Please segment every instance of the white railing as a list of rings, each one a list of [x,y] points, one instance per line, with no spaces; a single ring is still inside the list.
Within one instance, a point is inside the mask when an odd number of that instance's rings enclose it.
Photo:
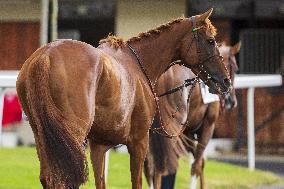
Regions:
[[[278,86],[282,85],[282,79],[281,75],[275,74],[263,75],[265,74],[240,74],[235,76],[234,87],[237,89],[241,89],[248,88],[247,103],[247,117],[248,115],[247,124],[248,130],[247,134],[248,146],[248,165],[250,170],[254,170],[255,166],[255,145],[254,122],[254,89],[258,87],[269,87]],[[2,145],[2,122],[3,104],[4,94],[6,88],[15,88],[18,71],[0,71],[0,128],[0,148]]]
[[[282,84],[282,79],[281,75],[273,74],[240,74],[235,77],[234,86],[237,89],[241,89],[248,88],[247,101],[247,132],[248,154],[248,166],[250,170],[254,170],[255,168],[255,148],[254,117],[254,92],[255,88],[260,87],[264,87],[281,86]]]
[[[0,71],[0,148],[2,145],[2,120],[3,112],[4,98],[5,92],[7,88],[15,88],[16,86],[16,82],[18,74],[18,71]]]

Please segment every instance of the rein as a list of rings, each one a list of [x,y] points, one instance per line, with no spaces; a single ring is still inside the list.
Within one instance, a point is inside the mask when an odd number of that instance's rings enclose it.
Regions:
[[[152,93],[154,97],[154,99],[157,109],[159,115],[160,127],[158,128],[149,128],[152,130],[157,133],[167,137],[170,138],[176,137],[180,135],[184,130],[186,128],[184,128],[180,131],[178,135],[174,135],[170,134],[165,130],[161,116],[160,106],[159,103],[159,99],[155,91],[154,90],[154,86],[147,73],[145,68],[143,67],[142,62],[136,50],[128,43],[128,46],[131,51],[135,56],[137,60],[137,62],[139,66],[146,78],[148,82]],[[161,133],[160,131],[161,130],[165,133]],[[153,120],[151,125],[153,124],[154,118]]]
[[[158,97],[162,97],[176,92],[182,89],[183,88],[185,88],[191,85],[194,85],[198,79],[196,76],[195,78],[191,79],[186,79],[183,84],[179,86],[169,90],[159,95]]]
[[[185,123],[181,123],[182,127],[180,131],[176,135],[172,134],[169,134],[166,130],[164,126],[164,123],[161,117],[161,113],[159,101],[159,97],[161,97],[178,91],[185,87],[192,85],[192,87],[189,92],[187,100],[187,107],[189,104],[189,102],[191,94],[195,86],[199,81],[199,75],[202,71],[206,76],[206,81],[204,82],[207,82],[211,77],[206,71],[203,66],[204,62],[216,56],[216,55],[209,56],[209,57],[202,61],[199,61],[199,57],[200,51],[198,43],[198,38],[197,31],[203,27],[196,27],[196,23],[194,15],[192,18],[193,30],[192,28],[193,36],[193,37],[190,43],[189,48],[190,49],[193,43],[194,39],[195,39],[197,45],[198,63],[198,64],[190,66],[185,64],[180,61],[176,61],[171,63],[166,69],[165,71],[169,69],[172,66],[176,64],[190,68],[195,68],[195,67],[200,69],[200,71],[195,78],[185,80],[184,84],[183,84],[164,93],[158,96],[154,89],[154,85],[152,81],[150,79],[145,68],[143,67],[142,62],[136,50],[128,43],[127,42],[128,47],[135,56],[138,64],[141,70],[145,76],[147,80],[154,98],[155,104],[156,104],[157,112],[159,116],[160,126],[159,128],[150,128],[152,131],[169,138],[178,137],[184,131],[188,124],[188,120],[187,119]],[[172,115],[173,118],[176,113],[177,113],[178,109],[178,106],[175,111]],[[153,120],[151,125],[153,124],[154,118]]]
[[[177,137],[185,130],[185,126],[183,124],[183,127],[177,135],[171,134],[168,133],[165,128],[161,117],[161,113],[160,108],[159,99],[155,91],[154,90],[154,86],[147,73],[145,68],[143,67],[142,62],[136,50],[128,43],[128,46],[131,51],[135,56],[138,64],[139,66],[146,78],[150,87],[152,93],[154,97],[154,99],[157,109],[159,117],[160,125],[160,127],[158,128],[150,128],[150,129],[159,134],[166,137],[170,138]],[[151,125],[153,124],[154,118],[153,120]],[[162,133],[161,131],[162,129]]]

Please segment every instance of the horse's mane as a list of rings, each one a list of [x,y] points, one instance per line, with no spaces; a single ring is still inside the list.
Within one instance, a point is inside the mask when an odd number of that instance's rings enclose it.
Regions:
[[[126,42],[140,41],[141,39],[146,38],[152,35],[153,34],[159,34],[163,31],[171,27],[173,24],[178,23],[184,20],[186,18],[184,17],[180,17],[165,24],[161,25],[156,28],[150,30],[146,32],[143,32],[134,37],[131,38],[126,41],[125,41],[121,38],[110,34],[105,38],[99,41],[99,43],[100,45],[104,43],[108,43],[112,46],[116,48],[119,48],[125,46]]]
[[[115,36],[116,35],[109,34],[106,38],[102,39],[99,41],[99,45],[103,44],[104,43],[108,43],[115,48],[120,48],[124,46],[125,46],[125,40],[124,42],[123,38]]]
[[[140,41],[140,40],[148,37],[152,35],[153,34],[159,34],[163,31],[170,28],[173,24],[182,22],[185,18],[183,15],[182,17],[175,19],[165,24],[161,25],[156,28],[150,30],[146,32],[143,32],[134,37],[130,38],[127,42],[129,42]]]
[[[134,37],[131,38],[126,41],[125,41],[121,38],[110,34],[105,38],[99,41],[99,44],[108,43],[115,48],[119,48],[124,47],[127,42],[130,42],[139,41],[143,39],[153,35],[154,34],[159,34],[163,31],[170,28],[173,24],[182,22],[182,21],[187,18],[183,17],[178,18],[167,23],[159,26],[146,32],[143,32]],[[209,19],[206,19],[205,22],[206,29],[207,27],[213,35],[214,37],[217,33],[217,30],[213,25]]]

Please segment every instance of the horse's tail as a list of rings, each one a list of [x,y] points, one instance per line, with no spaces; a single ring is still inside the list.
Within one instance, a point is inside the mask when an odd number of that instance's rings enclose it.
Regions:
[[[184,147],[183,138],[181,137],[176,137],[171,139],[160,135],[161,134],[150,132],[149,145],[149,152],[147,156],[152,161],[152,165],[147,167],[149,168],[148,173],[158,172],[162,174],[162,175],[166,175],[175,173],[178,167],[178,161],[180,156],[187,154],[187,150],[185,146]],[[155,118],[152,127],[156,128],[160,127],[160,123],[157,118]],[[177,128],[173,128],[179,131],[181,129]],[[171,127],[175,127],[177,126],[171,125]],[[150,169],[155,169],[153,170]]]
[[[158,172],[164,175],[171,174],[175,172],[176,172],[178,165],[178,161],[179,157],[175,150],[175,142],[171,139],[165,137],[155,133],[151,133],[150,136],[150,145],[149,143],[150,148],[150,152],[153,157],[153,161],[154,167],[153,165],[154,171],[152,172]]]
[[[26,81],[27,101],[28,108],[29,110],[28,117],[32,123],[36,126],[37,138],[38,139],[37,144],[41,158],[48,164],[48,172],[50,175],[51,184],[60,184],[66,186],[78,186],[86,182],[88,174],[87,169],[87,164],[81,141],[74,137],[74,129],[80,125],[76,125],[75,119],[71,120],[56,106],[51,95],[50,86],[50,59],[48,55],[42,55],[35,58],[29,62],[30,66]]]
[[[146,178],[146,180],[148,184],[148,186],[151,186],[152,182],[153,184],[154,170],[154,166],[153,162],[154,163],[152,159],[152,154],[150,153],[148,153],[144,161],[144,174]]]

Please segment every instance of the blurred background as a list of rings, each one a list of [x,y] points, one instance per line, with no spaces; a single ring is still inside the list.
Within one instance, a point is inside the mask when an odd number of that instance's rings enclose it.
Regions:
[[[217,42],[225,41],[229,45],[242,41],[241,51],[237,57],[239,65],[239,74],[284,74],[284,0],[170,0],[49,0],[0,0],[0,71],[12,71],[19,70],[27,58],[41,45],[58,38],[63,38],[81,40],[94,46],[98,45],[99,40],[111,33],[127,39],[149,29],[183,15],[190,16],[204,12],[213,6],[214,11],[210,19],[218,29]],[[255,93],[255,131],[256,153],[264,155],[274,154],[283,157],[284,153],[284,90],[282,86],[270,88],[256,88]],[[214,135],[214,139],[220,139],[220,143],[211,148],[219,153],[245,153],[247,148],[247,89],[237,89],[238,106],[235,110],[225,113],[218,121]],[[16,97],[15,89],[5,89],[4,102],[2,121],[2,134],[0,146],[11,147],[18,145],[33,145],[33,136],[27,121],[22,120],[22,113]],[[0,85],[2,92],[5,88]]]

